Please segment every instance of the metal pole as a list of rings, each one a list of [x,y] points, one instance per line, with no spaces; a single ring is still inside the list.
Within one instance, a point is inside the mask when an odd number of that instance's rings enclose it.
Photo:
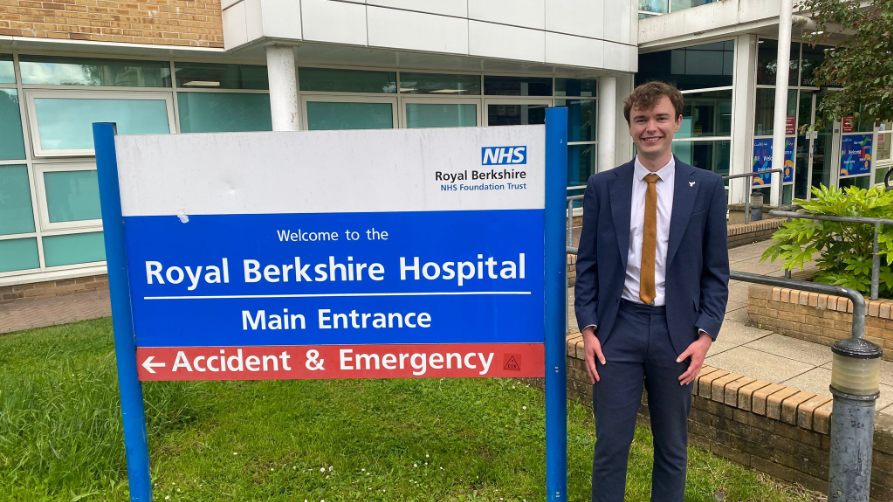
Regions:
[[[879,271],[880,267],[879,244],[878,237],[879,239],[880,223],[874,224],[873,244],[872,271],[871,279],[870,300],[877,300],[879,292]]]
[[[751,185],[746,188],[745,197],[745,224],[749,224],[751,221],[751,193],[752,185],[751,178],[747,177],[744,181]]]
[[[773,166],[784,168],[785,136],[787,109],[787,100],[789,80],[790,52],[792,24],[793,0],[780,0],[779,27],[776,71],[774,116],[773,125],[773,141],[772,156]],[[770,205],[780,205],[782,189],[781,185],[783,178],[781,173],[772,173],[771,178]]]
[[[299,116],[297,92],[297,78],[295,68],[294,48],[290,46],[272,45],[266,48],[267,66],[269,86],[272,124],[273,131],[297,131]]]
[[[567,270],[567,246],[560,245],[565,223],[564,214],[567,180],[567,108],[548,108],[546,112],[546,175],[545,252],[546,273],[545,284],[545,312],[546,316],[545,339],[546,374],[545,378],[546,396],[546,465],[547,501],[567,501],[567,415],[566,362]]]
[[[124,228],[120,196],[115,148],[115,123],[94,123],[93,130],[107,266],[117,367],[130,495],[131,502],[151,502],[152,498],[145,413],[141,384],[138,378],[136,353],[131,310],[129,281],[127,273]]]

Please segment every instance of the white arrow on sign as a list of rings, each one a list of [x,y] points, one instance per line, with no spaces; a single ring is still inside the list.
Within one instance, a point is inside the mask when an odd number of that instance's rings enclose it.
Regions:
[[[160,367],[164,367],[167,365],[162,362],[156,363],[152,362],[155,356],[149,356],[142,365],[147,371],[153,374],[157,372],[153,368]]]

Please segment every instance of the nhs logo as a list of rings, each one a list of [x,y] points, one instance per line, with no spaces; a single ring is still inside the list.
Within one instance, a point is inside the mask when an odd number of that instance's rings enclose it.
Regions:
[[[482,165],[527,164],[527,155],[526,146],[507,146],[503,147],[482,147]]]

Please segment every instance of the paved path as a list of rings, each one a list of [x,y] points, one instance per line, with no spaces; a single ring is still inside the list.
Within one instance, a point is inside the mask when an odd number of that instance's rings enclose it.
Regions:
[[[732,280],[726,319],[718,339],[711,348],[705,363],[713,367],[831,397],[828,388],[830,381],[831,352],[829,347],[779,335],[747,325],[747,283]],[[47,299],[28,299],[0,305],[0,333],[4,333],[109,316],[110,310],[108,291],[101,290],[73,294]],[[759,262],[760,257],[769,244],[768,241],[730,249],[731,269],[767,275],[783,275],[779,265]],[[881,412],[893,415],[893,363],[884,361],[881,370],[881,395],[877,405]],[[577,329],[570,296],[569,327],[573,332]]]

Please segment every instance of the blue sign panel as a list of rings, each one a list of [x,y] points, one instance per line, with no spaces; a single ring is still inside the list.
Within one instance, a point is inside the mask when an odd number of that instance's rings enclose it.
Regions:
[[[773,168],[772,156],[773,144],[773,138],[754,139],[753,168],[753,172],[759,172],[771,169]],[[795,143],[794,138],[786,138],[784,155],[785,159],[784,164],[783,183],[789,183],[793,182],[793,174],[795,153],[794,148]],[[767,186],[771,184],[771,174],[767,174],[753,177],[753,186]]]
[[[843,136],[841,141],[840,164],[840,178],[870,174],[871,166],[873,139],[873,135],[869,134],[858,134]]]

